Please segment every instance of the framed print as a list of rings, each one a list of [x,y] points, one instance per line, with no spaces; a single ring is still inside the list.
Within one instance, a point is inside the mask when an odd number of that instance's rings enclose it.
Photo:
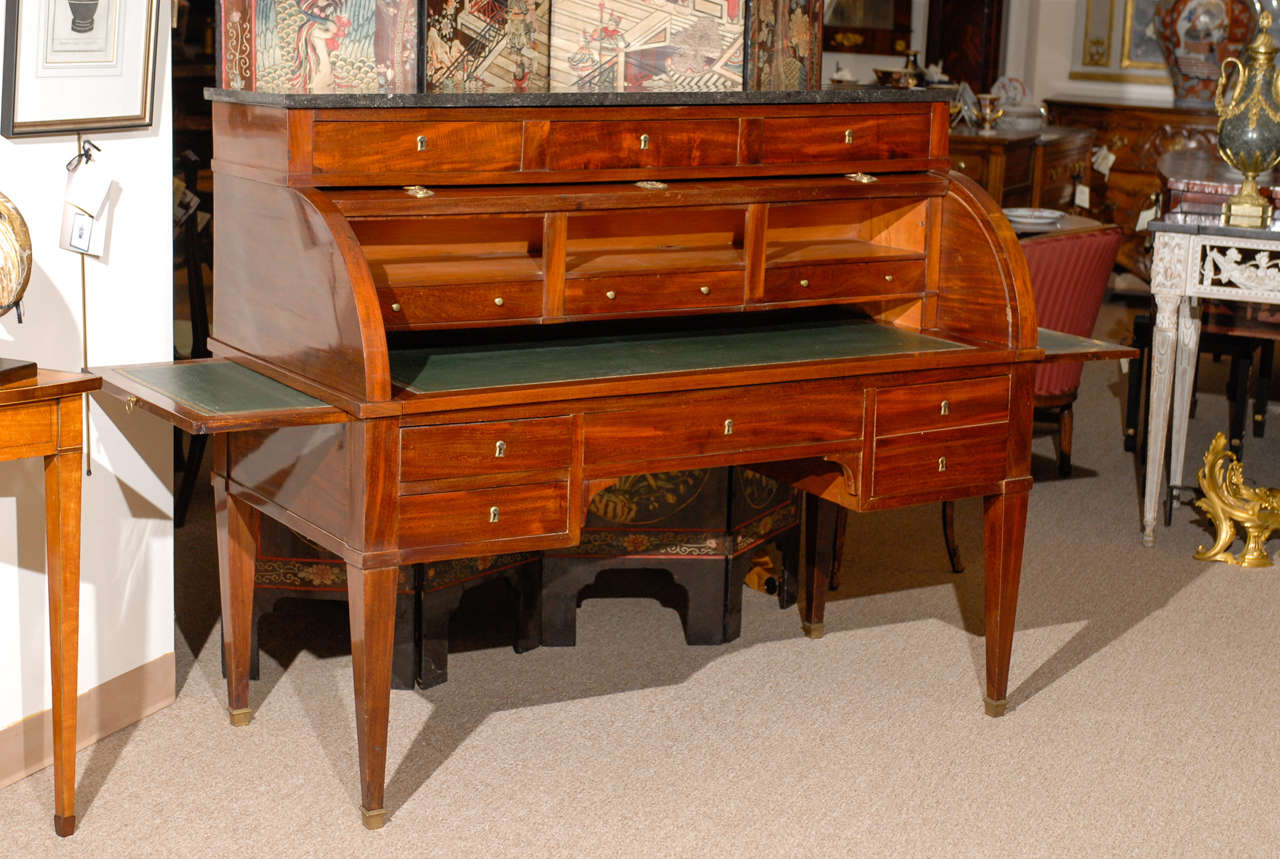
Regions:
[[[1078,3],[1073,57],[1069,79],[1122,83],[1169,84],[1170,80],[1159,42],[1154,30],[1154,14],[1158,0],[1082,0]]]
[[[3,65],[3,98],[0,102],[0,134],[15,137],[148,127],[152,120],[158,29],[158,0],[6,0]]]
[[[887,55],[904,53],[910,45],[912,0],[826,0],[822,21],[822,43],[824,48],[833,52],[867,53]]]

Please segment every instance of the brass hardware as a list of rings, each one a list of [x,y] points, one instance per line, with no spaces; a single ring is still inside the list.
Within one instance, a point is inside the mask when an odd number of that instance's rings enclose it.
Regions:
[[[610,290],[605,293],[607,300],[614,300],[616,297],[616,291]]]
[[[947,461],[945,456],[938,458],[938,472],[945,472],[947,469]]]
[[[1271,567],[1271,559],[1263,545],[1272,532],[1280,527],[1280,489],[1255,488],[1245,484],[1242,465],[1228,448],[1226,435],[1217,433],[1204,457],[1204,466],[1198,471],[1198,483],[1205,496],[1194,505],[1207,514],[1216,527],[1217,535],[1212,547],[1198,546],[1193,557],[1198,560],[1220,561],[1245,567]],[[1228,550],[1237,535],[1237,523],[1245,529],[1245,546],[1237,557]]]
[[[402,305],[399,303],[392,303],[390,309],[394,312],[400,312],[402,309]]]
[[[888,282],[892,282],[894,280],[894,276],[891,274],[885,274],[884,276],[884,280]]]
[[[505,441],[500,440],[496,442],[495,453],[495,458],[505,458],[507,446]]]
[[[734,428],[734,423],[732,419],[727,419],[724,423],[724,435],[732,435]]]
[[[425,198],[433,196],[434,192],[421,185],[411,185],[409,186],[404,186],[404,190],[411,196],[418,198]]]
[[[950,414],[950,407],[949,400],[942,400],[940,406],[940,415],[946,416]]]
[[[809,287],[810,283],[808,279],[801,279],[799,283],[801,287],[805,288]]]
[[[139,398],[135,395],[129,395],[124,402],[124,406],[126,413],[131,413],[139,401]]]
[[[700,287],[700,292],[704,295],[708,295],[712,288],[708,285],[704,285]]]
[[[853,131],[850,129],[846,129],[844,133],[844,140],[845,144],[851,144],[854,142],[853,137]]]
[[[854,172],[856,173],[844,174],[846,178],[852,181],[864,184],[869,184],[878,181],[877,177],[872,175],[860,172]]]
[[[499,507],[495,505],[490,507],[489,514],[489,523],[495,523],[499,522]]]
[[[958,160],[956,163],[956,168],[960,171],[964,171],[967,167],[967,163],[963,160]]]
[[[1130,141],[1128,137],[1118,134],[1114,134],[1109,141],[1111,149],[1117,149],[1125,147],[1129,145]]]
[[[665,190],[668,186],[666,183],[654,180],[642,180],[634,183],[637,187],[647,190]]]
[[[643,150],[648,150],[650,147],[650,136],[647,134],[640,134],[640,148]]]
[[[427,145],[427,141],[425,135],[418,135],[417,138],[417,151],[421,152],[426,151]]]
[[[495,297],[494,301],[495,305],[500,307],[504,305],[504,298],[500,297]]]

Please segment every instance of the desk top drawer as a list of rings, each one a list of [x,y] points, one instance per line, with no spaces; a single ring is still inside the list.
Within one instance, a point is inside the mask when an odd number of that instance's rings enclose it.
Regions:
[[[568,470],[572,448],[572,421],[568,416],[540,419],[413,427],[405,427],[401,432],[401,481],[406,482],[546,470]]]
[[[811,301],[889,295],[918,294],[924,290],[925,268],[923,260],[900,260],[790,266],[766,269],[764,280],[763,301],[769,302]]]
[[[1005,477],[1007,466],[1008,423],[1002,423],[952,430],[875,439],[869,495],[873,498],[931,494],[998,482]]]
[[[649,167],[688,167],[736,165],[738,157],[738,121],[734,119],[686,120],[557,121],[550,125],[547,150],[547,167],[551,170],[583,170]]]
[[[639,314],[657,311],[723,307],[740,307],[744,301],[745,278],[743,270],[691,272],[665,275],[638,275],[567,279],[565,285],[564,311],[566,316],[628,314]]]
[[[637,399],[634,409],[589,414],[584,417],[586,467],[618,463],[631,463],[856,439],[861,437],[862,391],[848,380],[819,380],[696,392],[688,394]]]
[[[972,380],[957,380],[877,391],[875,401],[874,435],[880,437],[904,433],[926,431],[1007,421],[1009,414],[1009,380],[1006,375]]]
[[[562,481],[483,489],[402,496],[400,502],[399,542],[402,549],[520,539],[566,533],[568,529],[568,485]]]
[[[0,461],[30,456],[51,454],[57,450],[57,403],[52,401],[9,406],[0,409]]]
[[[505,172],[520,170],[523,141],[523,124],[519,122],[449,122],[361,121],[341,122],[321,121],[314,124],[313,168],[316,173],[356,173],[411,172],[430,173],[453,172]]]
[[[899,116],[793,117],[767,118],[763,120],[760,138],[759,161],[766,164],[794,162],[798,163],[835,162],[929,157],[930,118],[927,113]]]

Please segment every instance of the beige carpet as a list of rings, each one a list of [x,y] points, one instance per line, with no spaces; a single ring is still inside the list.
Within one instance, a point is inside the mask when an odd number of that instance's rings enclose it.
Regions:
[[[1190,553],[1208,536],[1194,511],[1182,506],[1153,549],[1141,548],[1136,463],[1121,448],[1122,375],[1116,362],[1087,366],[1076,418],[1075,477],[1057,480],[1049,437],[1037,438],[1033,491],[1006,718],[989,719],[982,710],[981,511],[976,501],[958,507],[960,538],[970,571],[948,574],[935,507],[854,518],[842,590],[828,607],[826,639],[804,640],[795,611],[780,612],[772,598],[747,591],[741,640],[723,647],[686,647],[674,613],[646,600],[591,600],[580,609],[578,647],[517,654],[505,647],[452,654],[449,683],[426,692],[392,693],[386,829],[370,833],[360,826],[350,668],[342,605],[287,604],[263,623],[263,679],[251,687],[255,721],[243,730],[229,727],[219,669],[215,563],[208,524],[180,531],[177,601],[179,695],[175,705],[79,754],[79,832],[65,841],[53,836],[50,769],[0,790],[0,854],[16,856],[391,855],[430,856],[1280,856],[1280,569],[1245,570],[1193,561]],[[1225,418],[1224,367],[1205,361],[1190,450],[1196,460]],[[1273,410],[1269,438],[1246,442],[1246,475],[1280,486],[1280,416]],[[1099,334],[1119,334],[1123,314],[1112,306]],[[210,509],[202,496],[191,518],[207,524]]]

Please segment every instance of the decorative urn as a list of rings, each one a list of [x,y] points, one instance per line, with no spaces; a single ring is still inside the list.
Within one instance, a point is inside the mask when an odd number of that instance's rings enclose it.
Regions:
[[[1153,24],[1173,85],[1176,108],[1208,109],[1222,61],[1229,57],[1239,57],[1254,30],[1257,13],[1253,0],[1156,0],[1153,16]]]
[[[1214,104],[1218,113],[1218,150],[1224,160],[1245,176],[1241,189],[1223,205],[1223,223],[1234,226],[1269,227],[1273,207],[1259,192],[1257,176],[1273,167],[1280,159],[1280,80],[1276,76],[1274,62],[1278,49],[1270,33],[1271,15],[1265,11],[1260,18],[1258,34],[1249,46],[1247,66],[1233,56],[1224,60],[1214,97]],[[1236,72],[1230,100],[1223,99],[1232,65]]]

